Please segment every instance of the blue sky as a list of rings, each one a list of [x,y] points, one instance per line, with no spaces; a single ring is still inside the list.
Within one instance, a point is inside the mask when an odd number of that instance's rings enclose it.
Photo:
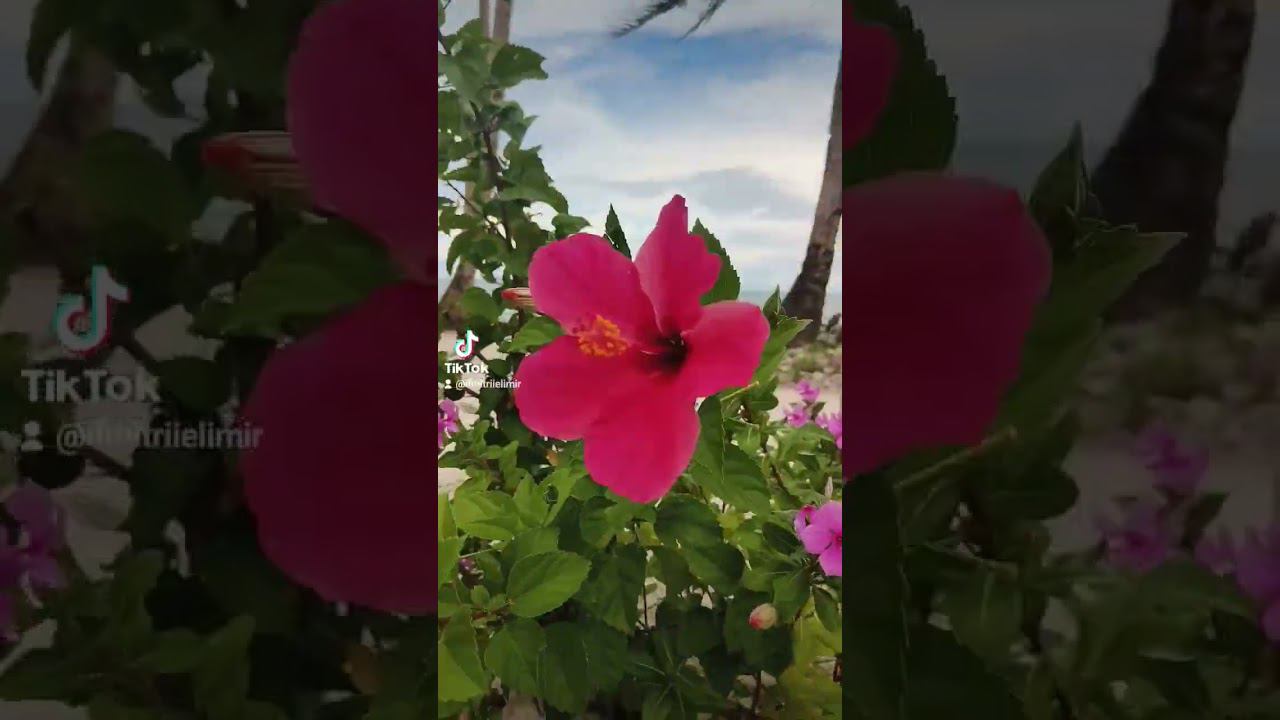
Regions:
[[[732,0],[694,37],[677,39],[695,19],[701,0],[629,38],[615,40],[607,33],[637,13],[646,0],[518,0],[513,19],[513,39],[546,55],[550,80],[525,84],[513,96],[539,117],[527,141],[544,145],[543,156],[575,213],[601,224],[610,202],[616,206],[630,237],[642,240],[664,202],[678,192],[729,248],[748,289],[789,286],[803,256],[822,168],[831,90],[840,42],[841,0]],[[908,0],[959,103],[960,139],[956,168],[1023,187],[1079,120],[1095,155],[1109,142],[1145,81],[1164,26],[1168,0]],[[1234,152],[1224,196],[1224,230],[1235,230],[1251,215],[1280,205],[1280,61],[1280,7],[1262,0],[1253,60],[1234,135]],[[0,5],[0,166],[6,165],[35,116],[39,99],[25,79],[22,56],[33,0],[4,0]],[[154,122],[126,86],[119,102],[123,124],[163,136],[177,131],[176,124]],[[475,0],[454,0],[450,28],[475,13]]]

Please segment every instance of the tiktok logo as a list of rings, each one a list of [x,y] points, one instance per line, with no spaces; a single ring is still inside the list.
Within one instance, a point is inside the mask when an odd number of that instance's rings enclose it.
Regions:
[[[88,299],[84,295],[70,294],[60,297],[54,313],[52,323],[53,332],[63,347],[76,354],[88,355],[106,343],[110,333],[111,311],[112,302],[129,302],[130,290],[114,280],[105,266],[94,266],[91,271]]]
[[[464,339],[457,340],[454,345],[454,351],[456,356],[461,359],[467,359],[471,357],[476,349],[473,344],[480,338],[472,331],[467,330]]]

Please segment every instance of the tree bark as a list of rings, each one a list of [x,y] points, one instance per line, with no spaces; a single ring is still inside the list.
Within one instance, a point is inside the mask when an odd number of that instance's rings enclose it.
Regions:
[[[86,44],[73,40],[45,107],[0,184],[0,218],[13,223],[18,231],[15,255],[20,265],[53,264],[66,272],[74,263],[89,223],[88,214],[76,192],[73,172],[80,153],[90,138],[113,127],[118,79],[114,65],[104,54]]]
[[[841,193],[842,189],[842,165],[843,155],[841,137],[842,113],[842,62],[834,86],[828,146],[822,182],[806,254],[800,272],[783,301],[783,310],[789,316],[811,320],[810,325],[795,339],[794,344],[810,343],[816,338],[820,329],[835,249],[835,243],[842,217]]]
[[[1229,135],[1244,84],[1256,18],[1255,0],[1173,0],[1168,27],[1156,59],[1153,76],[1115,142],[1095,171],[1093,187],[1107,220],[1119,224],[1135,224],[1145,232],[1186,232],[1186,237],[1156,266],[1140,279],[1112,313],[1116,320],[1138,319],[1167,306],[1193,301],[1210,269],[1216,245],[1219,200],[1229,153]]]
[[[456,328],[461,326],[464,319],[459,304],[460,296],[474,284],[476,269],[465,260],[460,260],[449,283],[440,299],[438,306],[442,317],[448,325]],[[495,0],[492,25],[489,24],[489,11],[488,0],[480,0],[481,16],[484,30],[499,46],[509,42],[512,11],[511,0]],[[475,201],[474,184],[468,183],[464,190],[466,196]],[[470,204],[462,212],[471,213]]]

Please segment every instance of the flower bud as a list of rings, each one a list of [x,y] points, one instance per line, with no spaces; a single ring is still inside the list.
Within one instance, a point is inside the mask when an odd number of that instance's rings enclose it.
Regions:
[[[511,288],[502,290],[501,295],[504,301],[509,305],[519,310],[534,312],[535,308],[533,297],[529,288],[525,287]]]
[[[749,625],[756,630],[767,630],[773,627],[777,621],[777,610],[772,604],[766,603],[758,606],[750,613],[748,620]]]

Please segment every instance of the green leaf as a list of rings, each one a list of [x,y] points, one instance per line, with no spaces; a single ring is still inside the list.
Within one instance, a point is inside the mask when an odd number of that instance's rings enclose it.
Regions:
[[[464,291],[459,302],[467,317],[482,319],[490,323],[496,322],[502,312],[502,307],[497,303],[489,292],[477,287],[472,287]]]
[[[1090,199],[1087,172],[1085,164],[1083,132],[1078,123],[1074,128],[1066,146],[1040,174],[1028,201],[1029,211],[1045,233],[1053,247],[1056,258],[1069,258],[1078,238],[1078,222]]]
[[[547,78],[546,72],[542,69],[543,57],[529,48],[505,43],[498,51],[491,65],[490,74],[492,81],[502,88],[509,88],[525,80]]]
[[[192,631],[182,628],[158,634],[151,649],[136,660],[137,667],[143,671],[160,674],[183,674],[188,673],[198,666],[205,653],[205,641]]]
[[[1205,493],[1197,499],[1187,508],[1183,541],[1186,547],[1194,547],[1198,546],[1205,533],[1206,528],[1217,518],[1229,496],[1226,492]]]
[[[779,615],[780,621],[787,622],[794,618],[807,603],[810,596],[810,590],[808,573],[804,570],[798,570],[775,580],[773,584],[773,603]]]
[[[538,528],[544,524],[549,508],[546,502],[544,493],[531,477],[526,477],[519,482],[513,497],[513,502],[523,525],[530,528]]]
[[[774,379],[789,344],[809,323],[809,321],[787,317],[779,314],[775,323],[771,321],[771,328],[770,335],[762,352],[760,363],[753,376],[753,382],[760,383],[766,383]]]
[[[760,604],[771,601],[770,596],[763,593],[739,592],[730,600],[725,616],[724,634],[726,646],[730,652],[741,653],[748,669],[753,672],[759,670],[778,676],[794,662],[793,638],[789,626],[781,623],[767,630],[759,631],[750,627],[748,620],[751,611]]]
[[[489,684],[488,676],[481,664],[476,641],[476,634],[470,623],[468,613],[464,610],[451,617],[440,636],[437,647],[438,667],[438,696],[441,701],[468,701],[485,693]]]
[[[854,13],[863,21],[887,26],[894,36],[899,56],[888,100],[871,134],[856,145],[844,148],[843,185],[848,186],[882,178],[905,171],[938,170],[948,166],[956,141],[957,118],[955,100],[950,94],[946,80],[929,57],[924,36],[917,27],[911,12],[897,0],[860,0]]]
[[[906,619],[906,590],[896,502],[893,491],[883,475],[865,475],[846,485],[843,506],[845,510],[844,581],[859,589],[857,602],[844,605],[844,630],[849,639],[845,644],[845,697],[861,715],[871,718],[903,718],[905,709],[907,636]]]
[[[822,625],[829,631],[837,634],[841,632],[842,621],[837,602],[834,596],[822,589],[815,588],[813,592],[816,613]]]
[[[557,322],[545,316],[538,315],[532,318],[518,329],[513,337],[502,346],[501,350],[505,353],[529,353],[549,343],[562,335],[561,327]]]
[[[1022,597],[1017,586],[1012,579],[991,571],[980,571],[969,574],[961,584],[948,590],[943,608],[950,619],[953,631],[958,639],[971,650],[983,657],[1004,658],[1011,644],[1019,637],[1023,611]]]
[[[586,559],[571,552],[555,551],[527,556],[515,562],[508,579],[506,591],[512,602],[512,612],[523,617],[535,617],[554,610],[572,597],[581,587],[591,568],[591,563]]]
[[[452,502],[453,515],[458,528],[465,534],[489,540],[503,541],[512,539],[519,527],[519,517],[513,498],[503,493],[494,491],[467,491],[456,493]]]
[[[638,619],[638,602],[644,588],[646,559],[644,550],[636,545],[618,545],[594,562],[590,576],[576,597],[590,613],[608,625],[624,633],[631,634]]]
[[[986,720],[1026,720],[1024,712],[1004,681],[998,676],[988,672],[980,659],[956,643],[949,633],[927,625],[921,625],[912,633],[910,647],[910,692],[907,698],[910,720],[931,720],[954,717],[958,708],[963,708],[966,716]]]
[[[122,130],[113,130],[97,135],[88,142],[81,155],[77,175],[85,200],[99,217],[111,220],[133,222],[153,230],[175,245],[189,240],[191,223],[196,219],[199,208],[186,180],[176,166],[144,136]]]
[[[192,676],[192,691],[196,706],[211,720],[242,720],[249,686],[249,671],[248,652],[255,626],[253,619],[245,615],[234,619],[209,638],[205,656]]]
[[[215,362],[200,357],[178,357],[159,362],[159,381],[161,389],[175,397],[184,407],[201,412],[211,412],[217,410],[229,399],[231,391],[231,380],[228,374]]]
[[[590,677],[586,645],[582,630],[574,623],[558,622],[545,627],[546,643],[538,659],[538,681],[542,697],[550,704],[563,712],[578,714],[585,710],[591,690],[590,683],[585,680]]]
[[[694,225],[691,233],[702,238],[706,244],[708,250],[719,257],[721,262],[720,270],[715,285],[700,299],[703,305],[726,300],[736,300],[740,292],[740,279],[720,241],[697,220]]]
[[[438,547],[438,587],[450,582],[457,576],[458,570],[457,565],[461,548],[463,542],[461,538],[454,537],[440,540]]]
[[[701,428],[690,471],[695,483],[739,509],[759,514],[769,513],[772,508],[767,484],[759,465],[741,449],[726,440],[720,398],[713,396],[704,400],[698,410]]]
[[[611,204],[606,220],[605,230],[607,238],[613,246],[616,249],[627,257],[631,259],[631,251],[615,211]]]
[[[704,582],[720,588],[730,588],[738,583],[745,567],[745,560],[740,551],[724,542],[723,532],[712,511],[705,505],[686,495],[673,494],[667,496],[658,506],[655,528],[662,542],[673,549],[678,549],[694,575]]]
[[[613,692],[623,679],[628,650],[627,638],[624,634],[606,626],[601,621],[587,620],[577,623],[582,630],[583,640],[588,659],[588,678],[596,695]]]
[[[37,92],[43,89],[49,60],[58,44],[80,17],[82,4],[79,0],[40,0],[33,10],[26,51],[26,65],[28,78]]]
[[[497,675],[506,686],[527,695],[538,694],[537,664],[540,653],[546,642],[544,631],[535,621],[514,617],[504,625],[492,639],[485,653],[485,665]]]
[[[384,249],[353,227],[337,220],[324,223],[304,225],[268,254],[259,267],[246,277],[237,297],[222,319],[220,330],[227,334],[274,338],[289,333],[295,322],[315,322],[360,303],[376,290],[392,283],[399,277]]]

